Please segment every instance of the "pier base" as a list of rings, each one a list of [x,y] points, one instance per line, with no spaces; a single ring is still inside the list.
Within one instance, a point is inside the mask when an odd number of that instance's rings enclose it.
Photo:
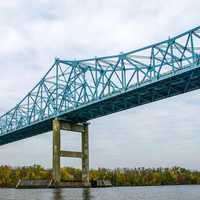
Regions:
[[[82,159],[82,183],[81,185],[85,187],[89,187],[90,186],[89,177],[89,144],[88,123],[76,124],[69,123],[63,120],[57,119],[57,118],[53,120],[53,181],[55,185],[55,187],[63,184],[61,183],[60,166],[60,158],[63,157],[69,157],[78,158]],[[82,139],[82,152],[67,151],[61,150],[61,140],[60,131],[62,130],[71,131],[81,133]]]

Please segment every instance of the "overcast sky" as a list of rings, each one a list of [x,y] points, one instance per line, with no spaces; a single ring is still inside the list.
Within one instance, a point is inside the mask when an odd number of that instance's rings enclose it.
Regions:
[[[1,114],[13,107],[39,80],[54,62],[54,58],[58,57],[66,59],[85,58],[115,54],[128,51],[163,40],[199,25],[199,16],[200,0],[123,0],[119,1],[115,0],[36,0],[0,0],[0,7],[0,110]],[[176,165],[193,169],[200,169],[200,121],[199,117],[200,109],[200,90],[160,101],[90,121],[90,164],[91,168],[104,167],[112,168],[119,167],[168,167]],[[23,140],[0,147],[0,165],[5,164],[16,166],[40,164],[46,167],[51,167],[52,151],[52,133],[47,133],[42,135]],[[80,135],[64,134],[62,148],[66,150],[80,150]],[[80,167],[80,161],[76,159],[66,159],[62,159],[62,165]]]

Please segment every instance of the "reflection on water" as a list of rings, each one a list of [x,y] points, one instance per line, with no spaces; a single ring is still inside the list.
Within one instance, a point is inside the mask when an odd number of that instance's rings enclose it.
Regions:
[[[67,198],[68,197],[64,196],[64,192],[65,193],[63,189],[55,189],[53,192],[53,200],[66,200]],[[91,195],[90,188],[86,188],[82,189],[82,200],[91,200]]]
[[[55,189],[53,193],[53,200],[64,200],[63,196],[62,195],[62,189]]]
[[[0,188],[0,200],[200,200],[200,185],[189,185],[187,186],[171,186],[139,187],[121,187],[99,188],[84,188],[86,189],[78,188],[74,188],[52,189],[29,189],[23,190],[25,189],[15,190],[17,189]]]
[[[85,200],[91,200],[90,188],[84,188],[82,194],[82,199]]]

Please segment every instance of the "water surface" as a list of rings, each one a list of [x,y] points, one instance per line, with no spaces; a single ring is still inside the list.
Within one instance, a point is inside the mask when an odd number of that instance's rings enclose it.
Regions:
[[[0,200],[113,200],[171,200],[200,200],[200,185],[194,186],[169,186],[147,187],[120,187],[104,188],[76,189],[24,189],[0,189]]]

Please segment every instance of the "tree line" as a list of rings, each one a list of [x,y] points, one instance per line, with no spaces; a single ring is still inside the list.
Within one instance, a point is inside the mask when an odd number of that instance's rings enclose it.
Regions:
[[[109,180],[113,186],[148,186],[169,185],[192,184],[200,184],[200,171],[191,170],[179,167],[173,167],[171,168],[136,168],[132,169],[126,168],[118,168],[113,170],[104,168],[94,169],[90,169],[90,180],[99,180],[97,179]],[[39,165],[32,165],[34,166],[22,167],[0,166],[0,187],[15,187],[19,179],[35,180],[50,179],[52,178],[52,172],[50,169],[46,169]],[[62,181],[81,181],[81,170],[79,169],[68,167],[62,167],[61,170],[61,177]]]

